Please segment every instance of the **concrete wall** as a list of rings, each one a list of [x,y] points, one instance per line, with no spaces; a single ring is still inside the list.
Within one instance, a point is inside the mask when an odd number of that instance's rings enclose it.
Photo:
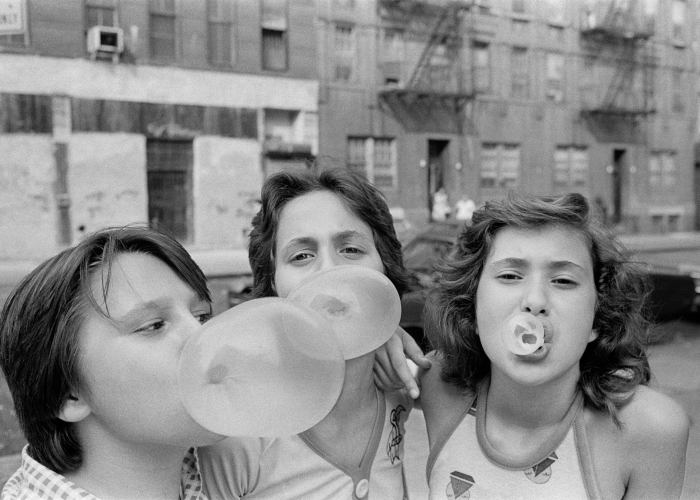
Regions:
[[[200,248],[244,248],[247,244],[247,237],[253,215],[257,212],[260,193],[263,178],[260,164],[261,152],[260,143],[250,140],[203,136],[195,139],[193,146],[194,152],[193,178],[194,246]]]
[[[120,225],[136,223],[147,223],[148,219],[145,137],[137,134],[124,134],[87,133],[72,135],[69,146],[68,190],[71,201],[71,213],[72,241],[77,242],[83,235],[110,225]]]
[[[54,190],[54,185],[56,178],[52,144],[49,136],[41,135],[14,134],[2,136],[0,143],[0,226],[0,258],[27,259],[37,259],[54,252],[56,245],[57,211]]]

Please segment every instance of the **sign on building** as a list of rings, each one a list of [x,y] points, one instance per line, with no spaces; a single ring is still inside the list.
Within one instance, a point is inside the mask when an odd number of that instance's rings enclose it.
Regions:
[[[24,33],[25,29],[25,0],[0,0],[0,35],[11,35]]]

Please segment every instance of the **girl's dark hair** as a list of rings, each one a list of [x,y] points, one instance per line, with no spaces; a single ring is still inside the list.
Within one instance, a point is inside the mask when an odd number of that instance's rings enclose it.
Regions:
[[[274,277],[275,271],[274,262],[277,231],[281,212],[285,205],[293,199],[311,192],[324,190],[336,194],[351,211],[371,228],[375,245],[383,263],[386,275],[395,286],[400,295],[406,291],[410,278],[402,260],[401,244],[397,238],[392,217],[383,196],[380,191],[363,179],[344,169],[328,169],[317,174],[310,171],[296,172],[283,172],[269,177],[264,183],[261,193],[261,208],[253,219],[249,245],[249,259],[254,277],[253,297],[275,296]]]
[[[649,383],[650,371],[644,347],[648,326],[644,316],[644,301],[648,292],[645,274],[638,265],[627,260],[624,250],[612,235],[591,215],[586,197],[576,193],[553,197],[540,197],[511,193],[503,200],[488,202],[474,213],[471,225],[465,227],[459,236],[452,254],[441,264],[439,284],[430,296],[426,307],[425,330],[432,343],[444,359],[443,380],[472,390],[490,371],[490,362],[483,349],[476,331],[476,292],[485,262],[492,248],[494,237],[503,227],[530,228],[561,226],[579,231],[588,242],[592,259],[597,296],[597,307],[593,325],[599,336],[589,343],[580,361],[580,384],[586,403],[596,409],[608,412],[618,425],[617,409],[629,399],[637,385]]]
[[[174,273],[193,289],[202,300],[211,301],[204,274],[183,247],[175,239],[144,227],[129,226],[102,230],[88,236],[76,246],[65,250],[41,264],[20,282],[7,299],[0,318],[0,363],[12,395],[18,420],[28,442],[30,455],[45,466],[58,473],[75,470],[82,464],[82,448],[73,424],[62,420],[57,416],[67,398],[81,387],[78,365],[79,361],[79,333],[87,311],[92,307],[108,317],[109,312],[100,308],[91,288],[91,278],[96,272],[102,275],[102,294],[105,298],[109,290],[109,278],[113,261],[118,254],[133,252],[152,255],[170,267]]]

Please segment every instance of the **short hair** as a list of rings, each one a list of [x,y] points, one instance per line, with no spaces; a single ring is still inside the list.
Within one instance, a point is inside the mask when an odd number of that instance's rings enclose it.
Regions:
[[[580,361],[580,384],[587,404],[597,409],[608,412],[617,424],[617,409],[627,401],[637,385],[649,383],[650,371],[644,345],[648,324],[644,314],[644,301],[648,293],[647,281],[641,268],[635,263],[627,260],[625,251],[612,234],[591,215],[586,198],[576,192],[552,198],[510,193],[505,199],[488,202],[474,213],[471,226],[465,226],[458,238],[453,251],[439,267],[441,280],[426,303],[425,329],[432,343],[444,359],[443,380],[473,390],[490,371],[490,362],[481,345],[476,329],[476,292],[486,259],[491,251],[496,234],[505,227],[532,229],[555,226],[574,229],[585,237],[592,259],[597,302],[593,325],[599,336],[589,343]]]
[[[365,180],[344,169],[328,169],[315,174],[311,171],[278,173],[270,177],[264,182],[261,192],[261,206],[257,214],[253,218],[249,244],[249,258],[254,280],[252,295],[256,297],[274,296],[275,252],[276,240],[280,215],[285,205],[293,199],[313,191],[328,191],[338,196],[348,209],[371,228],[375,245],[385,268],[385,274],[395,286],[400,295],[407,290],[410,279],[403,262],[401,244],[397,238],[391,214],[381,192]]]
[[[158,258],[195,291],[202,300],[211,301],[204,274],[180,243],[166,235],[144,227],[129,226],[104,229],[88,236],[78,244],[43,262],[18,284],[7,299],[0,318],[0,363],[12,395],[17,416],[33,458],[54,471],[60,473],[77,469],[82,462],[82,449],[73,423],[62,421],[58,416],[63,405],[72,392],[80,388],[78,334],[88,310],[91,306],[107,317],[110,313],[100,307],[91,289],[91,277],[97,272],[104,272],[101,292],[103,297],[107,297],[112,263],[117,255],[124,253],[144,253]]]

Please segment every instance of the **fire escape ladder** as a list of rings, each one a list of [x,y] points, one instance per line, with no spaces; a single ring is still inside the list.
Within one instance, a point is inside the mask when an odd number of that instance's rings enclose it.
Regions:
[[[427,88],[431,87],[432,80],[430,77],[431,66],[438,47],[444,45],[449,51],[448,58],[452,61],[455,52],[454,47],[458,41],[459,33],[457,33],[458,19],[458,9],[454,6],[449,6],[444,8],[431,32],[429,39],[425,46],[413,72],[408,82],[407,87],[416,89]]]

